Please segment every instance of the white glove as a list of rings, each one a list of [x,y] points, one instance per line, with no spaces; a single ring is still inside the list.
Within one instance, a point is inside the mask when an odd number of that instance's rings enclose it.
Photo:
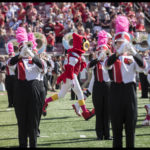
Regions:
[[[134,47],[130,42],[126,47],[127,49],[127,51],[129,51],[131,55],[135,56],[137,53]]]
[[[126,48],[129,43],[130,42],[126,42],[122,43],[122,44],[117,51],[118,54],[121,54],[125,52],[126,50]]]
[[[34,53],[29,49],[27,47],[26,52],[27,54],[33,58],[34,57]]]
[[[99,54],[98,59],[98,60],[102,60],[101,59],[106,57],[106,53],[103,51]]]
[[[25,57],[26,55],[26,47],[23,47],[21,50],[20,54],[18,54],[22,57]]]
[[[74,88],[75,82],[74,84],[74,80],[70,80],[71,89],[72,88]]]

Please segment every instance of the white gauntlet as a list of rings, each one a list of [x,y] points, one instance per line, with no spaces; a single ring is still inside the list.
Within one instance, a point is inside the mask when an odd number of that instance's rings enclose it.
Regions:
[[[98,60],[102,60],[101,59],[106,57],[106,53],[104,51],[100,53],[98,57]]]
[[[26,55],[26,47],[23,47],[21,50],[20,54],[18,54],[22,57],[25,57]]]
[[[135,56],[137,53],[134,47],[130,42],[126,47],[128,51],[129,51],[131,55]]]
[[[130,42],[124,42],[119,48],[117,51],[118,54],[121,54],[125,52],[126,50],[126,48],[129,43]]]
[[[33,58],[34,57],[34,53],[30,50],[27,48],[26,51],[27,54]]]

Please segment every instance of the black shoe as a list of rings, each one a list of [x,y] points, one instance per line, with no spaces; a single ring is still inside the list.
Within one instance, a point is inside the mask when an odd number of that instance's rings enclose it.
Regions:
[[[104,137],[104,140],[113,140],[113,138],[111,137]]]
[[[13,107],[13,103],[12,105],[9,105],[8,108],[12,108]]]
[[[104,139],[101,137],[97,137],[96,141],[97,140],[102,141]]]
[[[146,98],[148,98],[148,96],[142,96],[141,99]]]
[[[40,137],[40,133],[38,131],[37,133],[37,137]]]

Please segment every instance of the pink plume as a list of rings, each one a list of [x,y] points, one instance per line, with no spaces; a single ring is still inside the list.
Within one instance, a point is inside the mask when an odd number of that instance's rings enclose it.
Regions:
[[[28,41],[31,41],[33,44],[33,49],[35,49],[37,45],[36,41],[35,40],[34,34],[32,33],[28,33]]]
[[[16,38],[18,43],[20,44],[22,42],[27,42],[28,40],[26,29],[22,27],[18,27],[16,33]]]
[[[13,53],[14,51],[13,45],[10,41],[8,44],[8,53]]]
[[[115,21],[116,25],[115,27],[116,29],[116,33],[121,32],[128,32],[129,30],[129,21],[126,16],[122,16],[121,15],[117,16],[117,17]]]
[[[102,30],[98,33],[98,46],[102,45],[106,45],[108,41],[108,36],[106,31]]]

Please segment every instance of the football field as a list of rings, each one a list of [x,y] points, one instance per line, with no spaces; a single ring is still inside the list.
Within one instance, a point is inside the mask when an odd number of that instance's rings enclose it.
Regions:
[[[99,141],[96,140],[95,125],[95,116],[86,122],[82,117],[77,116],[72,108],[72,104],[74,104],[77,100],[70,100],[71,96],[69,91],[65,98],[49,103],[47,111],[47,117],[42,117],[40,125],[40,129],[41,133],[39,138],[38,136],[37,147],[40,148],[112,148],[112,141],[105,141],[107,140]],[[14,108],[8,109],[8,105],[7,94],[6,92],[0,92],[0,147],[9,148],[18,147],[18,130],[16,118],[14,111]],[[136,128],[135,147],[139,148],[140,147],[146,148],[150,148],[150,126],[142,126],[142,122],[145,118],[146,111],[143,105],[150,103],[149,99],[141,99],[140,97],[141,95],[139,90],[138,93],[138,119],[137,123]],[[91,110],[93,106],[91,95],[85,102],[88,109]],[[125,147],[125,133],[123,130],[123,147]],[[53,93],[49,92],[47,96],[49,96]],[[111,135],[112,137],[112,131],[110,128]]]

